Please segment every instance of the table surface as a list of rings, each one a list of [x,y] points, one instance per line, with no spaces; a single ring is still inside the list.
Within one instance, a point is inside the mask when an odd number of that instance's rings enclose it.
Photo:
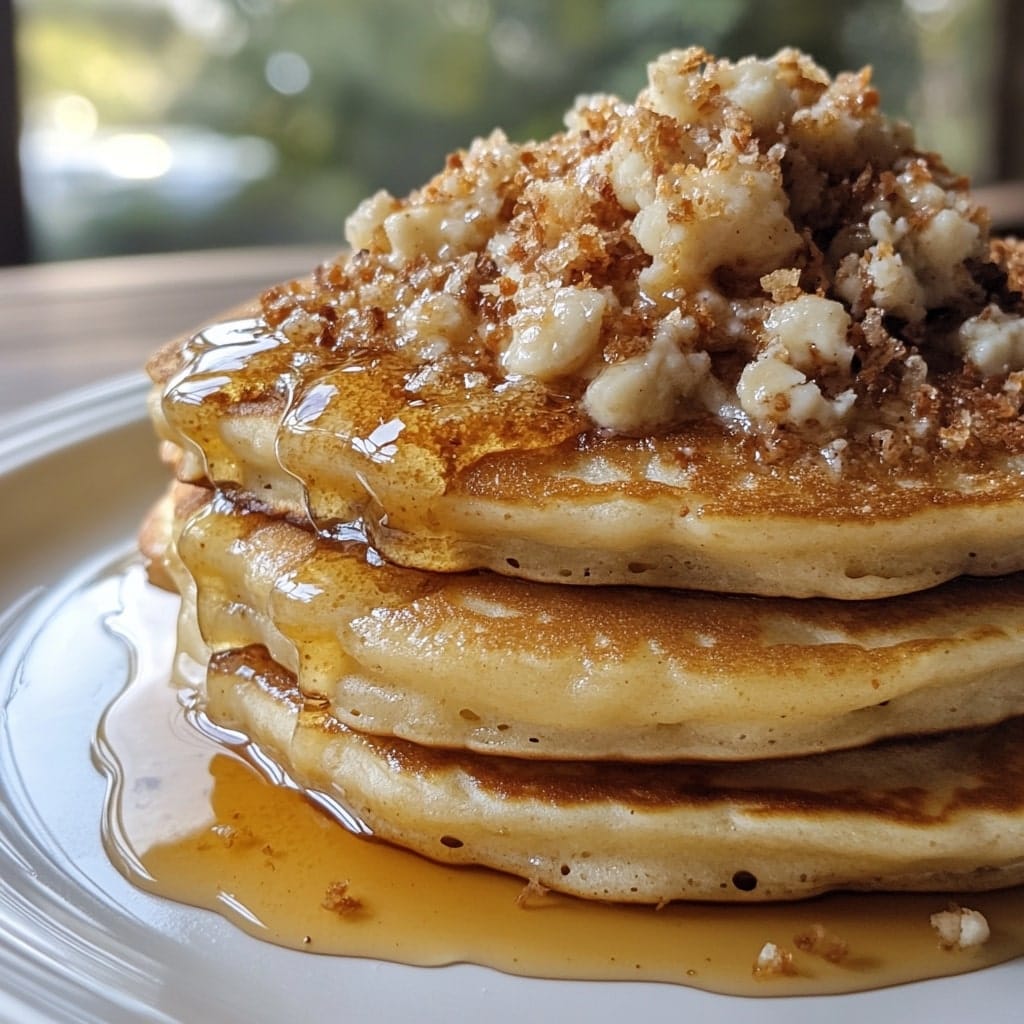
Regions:
[[[329,245],[179,253],[46,264],[0,270],[0,418],[74,389],[133,372],[140,372],[148,356],[165,341],[184,334],[256,296],[268,285],[308,274],[317,263],[333,254]]]

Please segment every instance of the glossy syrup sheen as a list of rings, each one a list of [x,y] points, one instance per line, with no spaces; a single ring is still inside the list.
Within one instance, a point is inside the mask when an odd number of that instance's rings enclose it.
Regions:
[[[262,447],[244,435],[262,429],[274,435],[283,478],[291,474],[303,482],[316,519],[330,520],[339,494],[349,494],[354,474],[363,474],[376,491],[404,491],[411,480],[421,497],[458,493],[521,504],[599,496],[610,490],[646,501],[685,490],[685,502],[713,515],[793,515],[821,521],[899,519],[938,506],[976,507],[1021,497],[1021,469],[1002,448],[958,458],[939,449],[930,458],[893,467],[855,440],[844,458],[842,474],[817,457],[766,459],[715,420],[696,418],[667,433],[638,438],[592,430],[576,399],[528,378],[493,379],[490,354],[478,354],[486,365],[454,359],[423,363],[410,346],[336,351],[314,338],[289,338],[257,316],[215,323],[195,336],[183,349],[177,372],[164,378],[163,410],[172,431],[202,447],[213,482],[228,486],[243,482],[246,461],[259,461]],[[225,420],[249,422],[229,437],[223,431]],[[392,507],[392,514],[413,515],[411,509]]]
[[[668,981],[733,994],[766,995],[817,994],[854,991],[977,969],[1024,954],[1024,889],[966,896],[959,901],[986,914],[992,929],[992,939],[978,950],[940,950],[928,917],[952,900],[942,894],[841,894],[803,902],[749,906],[676,903],[662,908],[612,906],[527,890],[522,881],[487,870],[445,867],[347,830],[307,795],[270,776],[240,743],[225,744],[194,724],[188,684],[174,681],[167,659],[137,657],[138,672],[103,717],[96,743],[112,776],[104,820],[105,844],[114,863],[136,885],[171,899],[217,911],[257,938],[304,950],[425,965],[472,962],[516,974],[548,978]],[[125,609],[112,625],[139,652],[175,628],[154,602],[139,569],[125,577]],[[848,953],[837,963],[798,948],[795,939],[817,925],[847,944]],[[766,941],[793,952],[794,974],[757,977],[752,965]]]

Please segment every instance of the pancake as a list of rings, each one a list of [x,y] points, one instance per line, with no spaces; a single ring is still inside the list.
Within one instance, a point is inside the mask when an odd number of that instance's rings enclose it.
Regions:
[[[837,888],[976,891],[1024,883],[1024,542],[1024,245],[989,238],[987,218],[961,180],[882,112],[867,71],[833,78],[796,51],[731,64],[694,48],[658,58],[638,99],[581,98],[554,138],[514,145],[499,132],[450,157],[436,178],[402,200],[378,192],[347,220],[347,249],[303,279],[272,287],[249,309],[168,346],[151,361],[153,419],[179,483],[142,531],[155,579],[181,592],[178,657],[204,667],[196,714],[225,742],[239,744],[375,836],[449,863],[486,865],[582,898],[628,901],[799,899]]]
[[[673,899],[736,901],[799,899],[832,889],[977,891],[1024,883],[1024,720],[928,740],[896,741],[848,752],[744,765],[661,766],[528,761],[433,750],[398,740],[373,738],[348,730],[322,711],[304,710],[293,676],[277,667],[259,647],[215,655],[207,680],[207,712],[214,723],[243,732],[300,784],[341,804],[378,837],[452,864],[481,864],[518,875],[539,886],[588,898],[660,904]]]
[[[917,591],[962,574],[997,575],[1024,570],[1024,420],[1024,330],[1020,243],[989,239],[987,215],[937,157],[916,149],[909,128],[884,116],[866,72],[834,79],[795,51],[734,64],[694,50],[669,53],[650,66],[648,85],[632,104],[602,95],[578,101],[561,135],[517,146],[498,133],[453,156],[433,180],[401,201],[382,192],[364,202],[347,223],[348,249],[301,280],[270,288],[248,316],[214,326],[154,359],[154,417],[161,435],[182,451],[181,479],[215,486],[280,514],[303,515],[327,538],[357,519],[387,560],[431,572],[479,569],[562,584],[632,584],[783,596],[870,599]]]
[[[926,592],[879,602],[815,602],[629,588],[562,588],[483,573],[440,575],[380,563],[359,539],[327,543],[300,526],[232,506],[225,498],[177,488],[177,539],[167,508],[153,520],[148,547],[158,565],[181,559],[175,573],[184,596],[183,634],[194,637],[192,655],[204,664],[210,652],[261,644],[296,677],[306,698],[326,705],[339,722],[363,732],[401,737],[421,744],[532,758],[648,760],[746,760],[840,749],[888,737],[983,725],[1024,713],[1024,577],[954,581]]]

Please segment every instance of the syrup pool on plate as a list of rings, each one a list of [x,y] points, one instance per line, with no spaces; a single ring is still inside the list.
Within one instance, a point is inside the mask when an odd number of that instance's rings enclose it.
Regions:
[[[136,885],[170,899],[216,911],[259,939],[318,953],[366,957],[418,965],[472,962],[516,974],[550,978],[666,981],[732,994],[783,995],[849,992],[973,970],[1024,955],[1024,889],[978,894],[837,894],[801,902],[753,905],[671,904],[661,908],[602,904],[529,889],[523,881],[491,871],[441,865],[368,837],[327,798],[295,789],[239,737],[207,727],[191,706],[192,689],[185,680],[172,680],[173,604],[147,584],[141,567],[133,566],[122,579],[122,610],[109,624],[134,650],[132,678],[101,719],[94,748],[109,781],[103,825],[105,845],[114,864]],[[979,948],[942,950],[929,918],[953,901],[981,911],[991,924],[991,939]],[[790,971],[758,975],[752,967],[766,942],[793,954]],[[824,932],[815,951],[798,947]]]

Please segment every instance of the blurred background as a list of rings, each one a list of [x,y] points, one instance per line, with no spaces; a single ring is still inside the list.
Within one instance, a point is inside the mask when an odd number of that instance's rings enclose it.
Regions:
[[[845,0],[840,6],[811,0],[192,0],[0,0],[0,230],[0,262],[13,263],[173,250],[310,242],[339,247],[344,218],[362,197],[382,187],[402,195],[442,167],[445,153],[500,125],[515,139],[543,136],[559,128],[564,110],[581,91],[613,91],[631,99],[644,81],[645,63],[665,49],[697,43],[722,56],[769,55],[785,44],[803,47],[832,72],[872,64],[886,110],[914,121],[921,145],[943,152],[949,164],[982,184],[1016,178],[1024,169],[1020,109],[1024,4],[1014,0]]]

